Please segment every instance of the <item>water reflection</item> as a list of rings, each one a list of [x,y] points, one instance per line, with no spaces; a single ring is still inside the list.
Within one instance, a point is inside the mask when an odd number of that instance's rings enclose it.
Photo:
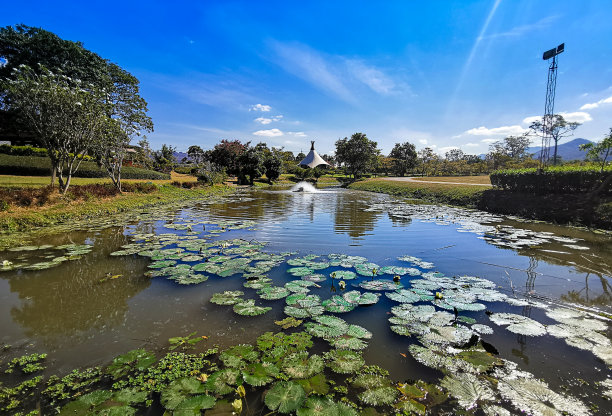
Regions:
[[[42,336],[52,343],[66,336],[75,337],[82,331],[117,326],[123,322],[129,309],[127,300],[150,285],[150,279],[142,276],[148,262],[141,258],[125,257],[121,258],[108,255],[127,240],[121,228],[106,230],[101,235],[89,237],[95,249],[78,260],[66,262],[57,267],[39,271],[23,271],[10,276],[3,273],[0,277],[8,280],[11,292],[18,294],[21,304],[11,309],[12,319],[23,327],[27,336]]]
[[[372,211],[368,211],[369,206],[368,201],[360,198],[356,198],[355,195],[347,193],[338,193],[336,199],[336,208],[334,212],[334,221],[335,225],[334,230],[337,232],[346,233],[354,239],[359,241],[366,235],[371,234],[375,227],[377,220],[381,215],[379,212]]]

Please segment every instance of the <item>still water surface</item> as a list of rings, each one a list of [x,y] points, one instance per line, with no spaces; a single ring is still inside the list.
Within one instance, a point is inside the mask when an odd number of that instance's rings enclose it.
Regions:
[[[77,367],[107,364],[115,356],[138,347],[162,350],[170,337],[196,332],[209,337],[204,347],[253,343],[262,332],[279,330],[273,321],[284,318],[283,301],[259,300],[254,290],[243,289],[244,279],[237,275],[226,278],[212,276],[204,283],[183,286],[162,277],[150,278],[145,275],[152,260],[137,255],[109,256],[131,241],[134,233],[165,233],[186,234],[185,230],[167,229],[164,224],[186,221],[254,220],[256,225],[248,229],[232,230],[212,236],[199,225],[192,230],[212,239],[242,238],[266,243],[265,252],[297,252],[297,256],[339,253],[365,257],[375,264],[407,266],[396,258],[410,254],[436,266],[432,269],[448,276],[478,276],[495,282],[504,294],[554,304],[568,302],[612,314],[612,240],[609,236],[575,228],[520,222],[506,218],[492,224],[496,231],[482,231],[475,225],[487,220],[489,214],[429,206],[410,206],[384,195],[329,188],[315,193],[295,193],[284,190],[248,191],[215,203],[199,203],[164,213],[163,218],[145,215],[125,223],[120,216],[98,229],[73,231],[38,239],[36,245],[89,244],[94,248],[80,258],[46,270],[15,270],[0,273],[0,343],[13,345],[7,356],[36,352],[49,353],[47,373],[64,374]],[[509,312],[530,317],[546,325],[554,322],[544,314],[547,309],[496,302],[487,303],[487,311],[468,312],[464,314],[496,329],[493,334],[482,337],[499,349],[500,356],[515,362],[523,369],[546,381],[554,388],[581,378],[591,383],[580,389],[580,395],[597,395],[593,381],[602,381],[611,375],[607,365],[594,355],[549,336],[531,337],[514,334],[488,321],[487,312]],[[363,355],[367,362],[387,368],[395,380],[419,379],[436,380],[440,374],[412,359],[407,347],[416,340],[393,333],[387,321],[391,307],[398,304],[383,295],[378,303],[338,316],[369,329],[374,335]],[[260,304],[274,308],[260,317],[240,317],[230,308],[209,303],[212,294],[225,290],[241,290]],[[528,230],[529,239],[543,236],[545,241],[531,246],[513,245],[516,239],[488,241],[482,237],[497,238],[497,230],[509,226],[518,231]],[[310,292],[325,299],[342,291],[329,278]],[[32,252],[0,252],[0,260],[18,261],[29,256],[51,256],[52,250]],[[285,262],[267,274],[278,286],[296,278],[285,273],[289,267]],[[591,397],[594,402],[606,408],[607,402]],[[349,291],[357,281],[347,281]]]

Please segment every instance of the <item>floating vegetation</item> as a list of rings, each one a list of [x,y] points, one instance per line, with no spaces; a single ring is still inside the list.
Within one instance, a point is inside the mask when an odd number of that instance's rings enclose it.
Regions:
[[[210,300],[210,302],[219,305],[234,305],[240,303],[244,301],[242,297],[245,293],[241,291],[225,291],[221,293],[215,293]]]
[[[274,384],[264,397],[264,401],[267,407],[271,410],[277,410],[281,413],[289,413],[298,409],[306,399],[306,394],[301,385],[293,381],[285,382],[280,381]]]
[[[489,315],[489,319],[496,324],[502,326],[508,325],[506,329],[514,333],[530,336],[538,336],[546,334],[546,327],[533,319],[524,316],[508,313],[497,313]]]
[[[335,295],[328,299],[323,301],[322,304],[325,310],[329,312],[340,313],[349,312],[353,310],[358,304],[350,302],[341,296]]]
[[[247,300],[242,302],[234,304],[233,308],[234,312],[239,315],[246,316],[256,316],[264,314],[272,309],[271,307],[256,306],[254,300]]]
[[[354,279],[358,276],[354,272],[346,270],[337,270],[339,271],[331,272],[330,276],[335,279],[350,280]]]
[[[384,280],[380,279],[382,280],[362,281],[359,285],[360,287],[367,290],[380,291],[403,289],[403,285],[401,283],[390,280]]]
[[[284,298],[291,293],[288,289],[284,287],[269,286],[261,288],[258,292],[259,296],[263,299],[270,300],[275,300]]]
[[[374,293],[368,292],[362,293],[356,290],[347,292],[342,296],[347,302],[358,305],[371,305],[377,303],[381,295]]]
[[[324,357],[327,362],[327,366],[334,372],[342,374],[351,374],[357,372],[366,363],[360,353],[349,350],[341,350],[335,349],[325,353]]]

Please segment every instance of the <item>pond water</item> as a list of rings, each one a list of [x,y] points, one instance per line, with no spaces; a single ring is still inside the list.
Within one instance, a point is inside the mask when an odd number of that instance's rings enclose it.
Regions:
[[[240,343],[254,343],[263,332],[281,330],[274,322],[292,315],[309,323],[323,312],[367,329],[372,336],[341,337],[363,353],[365,361],[388,370],[393,381],[420,380],[442,384],[451,391],[461,384],[482,387],[478,404],[501,396],[507,410],[528,409],[537,415],[537,400],[577,414],[612,412],[611,327],[608,318],[612,315],[612,238],[606,234],[503,217],[475,211],[401,201],[385,195],[331,188],[312,192],[291,192],[283,189],[241,191],[233,196],[171,208],[162,208],[65,226],[56,234],[37,238],[26,246],[0,252],[0,338],[3,361],[32,352],[47,352],[45,374],[66,374],[75,368],[107,364],[116,356],[139,347],[160,352],[168,347],[168,338],[194,333],[208,337],[195,350],[218,346],[221,350]],[[442,360],[481,340],[505,362],[494,370],[498,380],[515,380],[498,386],[499,391],[488,392],[484,377]],[[234,312],[235,307],[211,303],[212,295],[226,291],[241,291],[258,306],[272,308],[259,316],[243,316]],[[469,393],[457,392],[451,394],[464,408],[472,408]],[[541,387],[544,393],[526,404],[516,398]],[[256,289],[270,285],[280,288],[262,293]],[[246,314],[264,312],[247,304]],[[318,350],[330,349],[328,343],[319,339]],[[312,335],[325,328],[309,324]],[[569,400],[561,404],[551,391]]]

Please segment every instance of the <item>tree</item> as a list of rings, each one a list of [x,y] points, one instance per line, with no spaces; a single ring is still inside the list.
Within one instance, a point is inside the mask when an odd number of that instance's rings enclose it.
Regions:
[[[57,75],[43,68],[40,75],[25,65],[17,70],[16,79],[7,81],[6,85],[12,98],[12,105],[40,142],[47,150],[52,166],[52,184],[57,174],[60,191],[65,194],[70,184],[72,175],[78,168],[87,152],[92,149],[92,145],[98,137],[104,135],[108,127],[107,108],[103,100],[103,92],[92,86],[62,75]]]
[[[193,162],[195,165],[200,166],[204,161],[205,153],[201,147],[196,145],[191,145],[188,149],[187,153],[189,157]]]
[[[435,175],[438,165],[439,160],[439,156],[434,152],[432,148],[426,147],[418,152],[418,159],[421,165],[422,173],[423,176],[430,174]]]
[[[408,170],[413,169],[416,165],[417,159],[417,155],[416,150],[414,145],[408,142],[405,142],[401,144],[397,142],[388,157],[393,159],[393,170],[396,175],[403,176]]]
[[[464,160],[465,155],[463,151],[459,149],[451,149],[445,153],[445,157],[446,161],[451,162],[458,162],[462,160]]]
[[[99,85],[100,80],[108,79],[106,62],[98,55],[84,48],[81,43],[63,40],[56,35],[40,28],[34,28],[21,24],[14,27],[10,26],[0,28],[0,58],[4,59],[4,64],[0,66],[0,79],[2,83],[0,90],[0,133],[5,137],[28,137],[34,134],[33,127],[28,125],[28,117],[20,113],[20,107],[13,105],[14,99],[8,91],[7,82],[17,81],[19,71],[15,72],[23,65],[30,67],[35,74],[44,75],[44,71],[50,71],[56,74],[60,73],[74,80],[79,80],[86,84]]]
[[[227,140],[221,140],[221,142],[215,146],[210,155],[210,161],[219,166],[224,167],[229,175],[238,175],[239,171],[238,159],[246,150],[249,143],[243,144],[238,140],[229,141]]]
[[[543,138],[546,137],[550,137],[554,143],[554,149],[553,164],[557,165],[557,153],[558,143],[562,138],[572,136],[573,132],[581,123],[575,122],[567,122],[562,115],[557,114],[555,115],[549,115],[542,117],[542,119],[534,122],[530,125],[529,129],[537,135]],[[548,159],[548,143],[543,143],[540,157],[542,165],[545,161],[544,158]]]
[[[344,165],[354,178],[361,174],[365,173],[376,161],[377,157],[380,152],[377,148],[377,143],[368,139],[366,135],[362,133],[354,133],[350,139],[346,138],[336,141],[336,152],[335,157],[337,162]]]
[[[32,137],[44,145],[31,123],[31,119],[25,115],[9,85],[18,81],[22,68],[28,68],[31,75],[46,76],[50,74],[62,75],[71,80],[81,89],[97,94],[96,98],[104,108],[104,114],[107,120],[102,123],[103,127],[91,142],[88,150],[106,170],[116,187],[121,191],[121,169],[128,145],[134,136],[139,136],[142,131],[153,131],[153,122],[147,114],[147,103],[139,94],[139,83],[138,79],[115,64],[84,48],[81,43],[64,40],[52,33],[39,28],[18,25],[0,28],[0,55],[6,63],[0,67],[0,133],[10,137]]]
[[[602,174],[606,165],[608,157],[612,154],[612,128],[610,128],[610,134],[601,141],[597,143],[589,143],[580,145],[580,149],[587,152],[587,157],[591,160],[597,162],[601,164],[601,172]]]
[[[278,179],[282,173],[282,169],[283,161],[279,153],[281,153],[274,148],[273,151],[266,155],[264,159],[263,165],[266,177],[267,177],[270,184]]]
[[[138,143],[138,147],[136,150],[136,160],[138,164],[147,169],[152,167],[152,155],[153,153],[150,147],[150,145],[145,135]]]
[[[253,185],[255,179],[261,177],[264,172],[264,158],[262,152],[255,147],[248,146],[247,142],[247,148],[238,158],[238,184],[246,184]]]
[[[174,154],[176,150],[174,147],[164,144],[162,144],[162,148],[159,150],[153,153],[153,161],[155,169],[162,172],[170,173],[175,166],[177,162],[176,158]]]

